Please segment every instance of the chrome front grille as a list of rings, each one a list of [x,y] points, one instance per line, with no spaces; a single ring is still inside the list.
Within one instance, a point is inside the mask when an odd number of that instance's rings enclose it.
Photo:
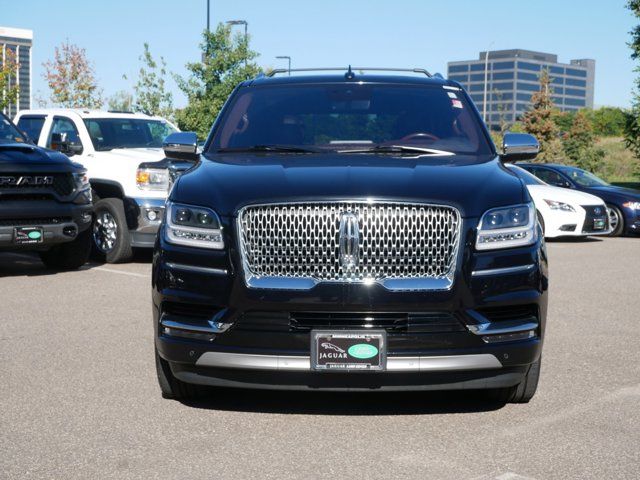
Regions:
[[[461,217],[457,209],[448,206],[379,202],[328,202],[318,203],[276,204],[244,207],[239,213],[239,234],[245,272],[249,286],[269,288],[309,288],[319,282],[349,282],[380,283],[391,289],[445,289],[451,286],[460,236]],[[354,224],[354,216],[357,224],[344,231],[345,219]]]

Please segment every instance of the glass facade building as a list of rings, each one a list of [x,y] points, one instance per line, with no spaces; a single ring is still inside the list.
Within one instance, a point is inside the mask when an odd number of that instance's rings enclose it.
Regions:
[[[539,77],[543,69],[547,69],[551,79],[552,97],[556,107],[563,111],[573,111],[583,108],[593,108],[594,94],[595,60],[589,59],[572,60],[569,64],[559,63],[557,55],[520,49],[481,52],[477,60],[448,62],[448,78],[462,84],[472,98],[481,114],[485,111],[485,84],[486,86],[486,120],[488,125],[496,128],[501,122],[514,123],[530,106],[531,95],[540,89]]]
[[[0,65],[3,65],[6,60],[7,56],[13,53],[17,61],[17,66],[15,74],[15,81],[19,86],[19,93],[15,100],[10,102],[9,106],[4,109],[4,113],[13,118],[19,110],[27,109],[31,108],[31,93],[32,57],[31,53],[33,40],[33,32],[29,30],[4,27],[0,27]],[[6,92],[0,92],[3,96]]]

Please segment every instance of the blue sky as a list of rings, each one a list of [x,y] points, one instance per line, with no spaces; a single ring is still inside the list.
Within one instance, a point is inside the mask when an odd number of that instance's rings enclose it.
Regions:
[[[252,48],[261,54],[257,62],[263,66],[285,66],[285,61],[275,59],[275,55],[291,55],[294,67],[358,65],[400,67],[424,67],[434,72],[446,72],[446,61],[472,59],[493,43],[492,49],[523,48],[558,54],[561,63],[576,58],[596,58],[595,105],[629,106],[634,75],[627,44],[634,19],[624,7],[625,0],[538,0],[534,2],[518,0],[460,0],[456,1],[410,0],[381,1],[377,0],[211,0],[212,24],[232,19],[248,20]],[[48,90],[42,76],[42,63],[53,56],[54,47],[66,39],[86,48],[106,97],[121,89],[131,89],[139,66],[138,58],[146,40],[155,56],[163,55],[171,72],[185,74],[184,64],[199,59],[198,43],[206,20],[206,0],[109,0],[105,1],[69,0],[0,0],[0,25],[32,29],[34,33],[34,92],[47,96]],[[171,79],[170,84],[177,106],[184,106],[185,100]]]

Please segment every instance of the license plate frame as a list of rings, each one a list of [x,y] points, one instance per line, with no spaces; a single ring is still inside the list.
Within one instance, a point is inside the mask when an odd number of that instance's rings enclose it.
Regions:
[[[19,227],[14,227],[14,233],[13,238],[14,244],[19,245],[23,245],[38,244],[43,243],[44,239],[44,231],[43,227],[37,226],[21,226]]]
[[[605,230],[606,226],[606,219],[604,218],[594,218],[593,221],[593,229],[596,230]]]
[[[310,337],[311,341],[311,369],[315,371],[326,372],[378,372],[386,370],[387,350],[386,330],[312,330]]]

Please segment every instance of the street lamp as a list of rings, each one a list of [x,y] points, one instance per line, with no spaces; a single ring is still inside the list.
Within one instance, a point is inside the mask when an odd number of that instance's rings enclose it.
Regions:
[[[287,59],[288,61],[288,74],[290,77],[291,71],[291,57],[289,56],[277,56],[274,58],[281,59]]]
[[[232,20],[225,22],[229,25],[244,25],[244,31],[245,47],[248,51],[248,23],[246,20]],[[245,53],[245,70],[247,67],[247,58],[248,52],[247,50]]]
[[[488,64],[488,58],[489,52],[494,43],[492,41],[485,53],[484,78],[484,84],[483,107],[483,120],[486,125],[487,119],[486,120],[487,101],[487,96]]]

